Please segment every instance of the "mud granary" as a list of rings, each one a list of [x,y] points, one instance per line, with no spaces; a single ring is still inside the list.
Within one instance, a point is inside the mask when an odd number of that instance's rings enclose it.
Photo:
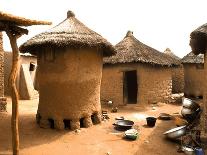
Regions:
[[[176,64],[180,64],[177,66],[172,68],[172,92],[173,94],[178,93],[183,93],[184,91],[184,71],[182,63],[181,58],[180,58],[173,53],[169,48],[165,48],[167,49],[163,52],[166,54],[170,56],[174,59],[173,61],[178,63]]]
[[[124,39],[115,46],[117,53],[116,55],[104,59],[103,74],[101,88],[101,100],[112,100],[115,105],[120,105],[134,103],[145,103],[164,102],[168,102],[170,98],[172,91],[172,80],[171,71],[172,67],[178,65],[171,57],[156,50],[144,44],[138,40],[134,37],[132,32],[128,31]]]
[[[68,11],[66,19],[62,22],[49,30],[34,37],[29,40],[20,47],[21,52],[29,52],[34,55],[37,55],[38,73],[37,79],[39,86],[39,104],[37,114],[37,121],[41,127],[47,128],[52,127],[59,129],[69,128],[73,130],[82,127],[88,127],[94,124],[102,122],[101,121],[100,86],[101,84],[103,57],[110,56],[115,53],[113,46],[98,34],[87,27],[76,18],[73,12]]]
[[[184,68],[184,79],[185,83],[184,88],[184,93],[185,97],[196,98],[203,98],[203,89],[204,83],[205,81],[200,77],[204,77],[204,56],[203,54],[195,55],[192,51],[185,56],[183,57],[182,61]]]

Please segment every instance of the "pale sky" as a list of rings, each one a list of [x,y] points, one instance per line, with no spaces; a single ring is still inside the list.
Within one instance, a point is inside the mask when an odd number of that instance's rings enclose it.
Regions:
[[[77,18],[87,26],[101,35],[114,45],[123,39],[127,31],[129,30],[133,31],[135,37],[142,42],[162,52],[168,47],[178,56],[182,57],[191,51],[189,44],[189,33],[199,26],[207,22],[207,0],[0,0],[0,10],[9,13],[28,18],[40,20],[45,20],[53,22],[53,26],[32,26],[29,30],[29,34],[21,37],[18,41],[18,45],[20,45],[28,39],[35,35],[44,31],[56,25],[65,19],[68,10],[72,10],[75,14]],[[7,51],[11,51],[6,35],[4,35],[4,49]]]

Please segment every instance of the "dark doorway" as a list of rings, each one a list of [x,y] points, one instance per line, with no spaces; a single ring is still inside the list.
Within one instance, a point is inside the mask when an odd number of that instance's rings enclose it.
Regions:
[[[137,77],[137,72],[135,69],[134,71],[130,71],[124,72],[124,102],[130,104],[136,104],[137,102],[137,94],[138,90]]]

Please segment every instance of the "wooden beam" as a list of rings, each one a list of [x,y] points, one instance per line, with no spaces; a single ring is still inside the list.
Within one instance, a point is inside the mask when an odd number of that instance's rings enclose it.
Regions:
[[[0,31],[4,31],[9,32],[14,35],[19,35],[28,34],[28,30],[12,24],[8,22],[0,21]]]

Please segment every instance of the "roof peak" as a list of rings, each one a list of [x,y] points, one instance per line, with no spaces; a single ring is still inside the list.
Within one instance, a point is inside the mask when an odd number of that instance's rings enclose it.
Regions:
[[[67,13],[67,18],[74,17],[75,17],[75,15],[70,9]]]
[[[134,36],[133,35],[133,31],[128,31],[126,35],[126,37]]]

